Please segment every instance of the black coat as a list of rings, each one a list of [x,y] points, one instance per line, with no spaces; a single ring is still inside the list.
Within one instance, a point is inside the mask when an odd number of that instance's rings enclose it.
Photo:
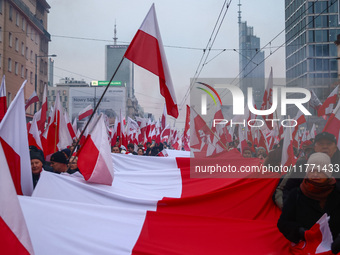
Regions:
[[[284,204],[281,215],[278,221],[277,225],[281,233],[289,240],[297,244],[301,239],[299,232],[299,228],[302,227],[306,229],[310,229],[321,217],[326,212],[330,217],[329,224],[333,237],[333,241],[337,237],[340,232],[340,190],[337,185],[334,190],[330,194],[327,199],[324,209],[321,208],[318,201],[313,199],[309,198],[303,194],[300,188],[296,188],[292,190]]]

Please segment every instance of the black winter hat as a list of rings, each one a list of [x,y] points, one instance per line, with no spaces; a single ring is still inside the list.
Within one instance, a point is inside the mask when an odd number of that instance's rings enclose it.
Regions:
[[[335,143],[336,144],[337,144],[337,140],[335,136],[332,134],[327,132],[323,132],[318,134],[315,136],[315,142],[316,142],[322,139],[325,139]]]
[[[70,163],[69,162],[69,149],[62,150],[57,152],[56,152],[51,156],[50,161],[66,164]]]
[[[33,160],[31,159],[36,159],[40,160],[44,165],[45,161],[42,155],[40,155],[42,154],[36,151],[30,151],[30,159]]]

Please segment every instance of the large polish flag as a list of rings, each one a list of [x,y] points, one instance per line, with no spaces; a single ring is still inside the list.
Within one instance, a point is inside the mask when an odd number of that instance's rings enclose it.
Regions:
[[[147,157],[117,154],[111,154],[115,175],[112,186],[86,183],[83,178],[72,175],[58,175],[43,171],[33,196],[29,199],[22,197],[20,201],[30,233],[34,248],[37,254],[140,254],[262,254],[289,254],[289,243],[278,230],[276,225],[281,212],[271,198],[279,179],[276,173],[267,173],[269,178],[254,178],[248,174],[241,178],[212,178],[204,174],[199,178],[191,178],[190,164],[201,165],[201,159],[166,157]],[[226,161],[238,169],[242,166],[249,166],[260,163],[258,158],[247,161],[238,153],[226,152],[220,158],[206,159],[206,165],[215,165]],[[44,212],[41,217],[40,211]]]
[[[84,177],[86,181],[99,184],[112,185],[113,177],[113,167],[111,159],[111,151],[110,146],[109,139],[106,126],[104,120],[103,114],[101,114],[95,126],[91,132],[87,137],[78,154],[78,162],[77,162],[79,170]]]
[[[4,117],[7,110],[7,102],[6,91],[5,78],[5,74],[2,79],[1,85],[0,88],[0,123],[3,118]]]
[[[0,172],[0,236],[1,236],[0,240],[1,254],[14,254],[23,255],[34,254],[33,248],[26,223],[19,202],[14,185],[12,180],[8,163],[2,146],[0,142],[0,161],[1,163]]]
[[[31,195],[33,190],[33,185],[31,168],[29,152],[25,111],[24,88],[26,82],[25,80],[7,111],[5,116],[0,124],[0,141],[5,153],[8,162],[15,188],[16,188],[17,194]]]
[[[125,57],[137,65],[151,72],[159,77],[160,91],[161,95],[165,98],[167,113],[175,118],[179,115],[175,93],[170,74],[159,29],[154,5],[153,3],[141,26],[137,32],[126,52],[124,56]]]
[[[80,111],[78,115],[78,119],[81,120],[89,116],[93,113],[93,110],[92,105],[88,105],[88,106],[81,111]]]
[[[331,93],[324,102],[318,109],[318,116],[322,116],[324,115],[331,114],[333,110],[337,100],[338,96],[338,94],[339,86],[337,86]]]

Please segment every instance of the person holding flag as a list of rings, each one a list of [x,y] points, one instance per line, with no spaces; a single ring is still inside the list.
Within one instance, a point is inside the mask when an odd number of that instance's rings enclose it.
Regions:
[[[289,194],[289,196],[282,209],[282,213],[278,221],[277,225],[281,233],[290,241],[297,244],[301,242],[307,241],[303,249],[307,249],[311,245],[308,240],[311,234],[309,231],[322,216],[326,213],[330,218],[328,223],[334,241],[331,246],[332,253],[337,254],[340,250],[340,188],[336,185],[336,181],[332,175],[331,160],[329,156],[325,153],[319,152],[311,155],[307,162],[306,176],[300,186]],[[314,255],[317,251],[312,251]],[[319,247],[317,245],[313,247]]]

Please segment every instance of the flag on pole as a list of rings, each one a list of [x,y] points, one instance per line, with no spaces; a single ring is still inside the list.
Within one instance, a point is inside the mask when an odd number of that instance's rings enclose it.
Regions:
[[[33,145],[34,146],[41,150],[43,149],[39,132],[36,120],[34,117],[33,120],[32,120],[28,134],[28,138],[29,146]]]
[[[92,105],[88,105],[88,106],[81,111],[80,111],[78,115],[78,119],[81,120],[89,116],[93,113],[93,110]]]
[[[292,128],[288,126],[285,129],[284,133],[284,137],[282,150],[281,165],[283,166],[287,166],[294,165],[296,161],[294,154],[293,147],[293,141],[294,137],[292,137]]]
[[[159,29],[154,5],[153,3],[147,15],[128,48],[124,56],[125,57],[137,65],[151,72],[159,77],[160,93],[165,98],[167,113],[175,118],[179,116],[176,97],[169,70]]]
[[[40,117],[41,118],[37,119],[37,123],[39,131],[43,133],[45,128],[45,124],[47,117],[47,112],[48,108],[47,101],[47,87],[45,84],[44,90],[41,109],[40,116]]]
[[[261,106],[261,110],[267,110],[271,108],[272,106],[273,100],[272,96],[273,92],[273,71],[271,66],[271,69],[268,81],[265,92],[264,91],[263,101]],[[266,123],[269,129],[271,129],[273,128],[270,121],[266,121]],[[263,116],[265,120],[266,119],[273,119],[273,113],[267,116],[267,118],[264,117],[266,116]]]
[[[25,110],[27,110],[28,107],[34,103],[39,102],[39,98],[36,92],[37,91],[33,91],[33,92],[29,98],[25,106]]]
[[[18,195],[31,195],[33,190],[33,185],[31,168],[29,152],[27,131],[25,111],[24,88],[26,81],[24,81],[16,96],[8,109],[8,110],[0,125],[0,141],[9,165],[14,185]]]
[[[34,254],[33,248],[26,223],[24,217],[23,213],[20,206],[15,187],[14,187],[10,172],[10,168],[1,143],[0,144],[0,160],[1,164],[0,171],[0,231],[1,238],[0,239],[1,254]]]
[[[7,102],[6,91],[5,78],[5,74],[2,79],[0,90],[0,123],[3,118],[4,117],[7,110]]]
[[[340,107],[340,101],[339,101],[336,107],[333,111],[328,120],[323,130],[323,132],[328,132],[332,134],[336,137],[337,141],[337,145],[339,149],[340,147]]]
[[[97,123],[90,134],[86,138],[85,142],[78,153],[78,167],[85,179],[87,181],[95,183],[109,185],[111,186],[113,181],[113,166],[111,156],[111,151],[106,127],[103,118],[103,114],[101,114]]]
[[[311,98],[309,102],[309,105],[314,109],[317,111],[320,107],[322,104],[317,96],[313,90],[309,90],[311,91]]]
[[[338,91],[339,87],[338,85],[331,93],[327,98],[323,104],[319,107],[318,112],[318,116],[322,116],[324,115],[331,114],[333,110],[334,106],[336,103],[338,95]]]

